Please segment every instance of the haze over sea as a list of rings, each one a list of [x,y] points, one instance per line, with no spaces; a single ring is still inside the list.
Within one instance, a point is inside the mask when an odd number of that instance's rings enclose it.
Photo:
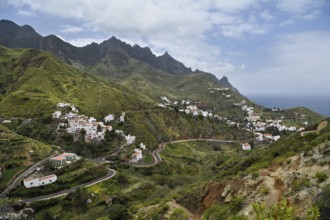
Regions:
[[[266,107],[272,108],[273,107],[290,108],[294,107],[303,106],[328,117],[330,117],[330,95],[294,95],[248,95],[247,97],[251,100],[257,103]]]

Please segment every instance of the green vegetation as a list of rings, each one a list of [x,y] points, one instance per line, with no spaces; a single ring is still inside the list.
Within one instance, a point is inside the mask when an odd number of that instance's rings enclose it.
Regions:
[[[292,208],[287,200],[282,200],[278,202],[278,203],[271,207],[267,208],[264,204],[256,203],[253,204],[253,208],[255,212],[256,216],[258,220],[293,220],[298,218],[293,214],[293,208]],[[306,212],[306,219],[309,220],[315,220],[319,219],[320,215],[320,214],[319,210],[317,206],[311,206]]]
[[[150,108],[152,102],[148,98],[140,96],[124,87],[108,83],[102,79],[65,64],[50,54],[46,52],[33,49],[8,49],[1,47],[3,55],[1,57],[1,68],[0,75],[3,89],[0,92],[3,97],[0,103],[0,115],[5,117],[16,116],[21,116],[26,117],[42,115],[46,113],[50,114],[58,102],[72,102],[78,107],[80,111],[96,117],[106,116],[106,114],[139,109]]]
[[[318,183],[321,183],[325,181],[325,179],[326,181],[328,177],[327,174],[326,174],[322,172],[318,172],[315,174],[315,178],[316,178]]]
[[[7,183],[16,175],[33,163],[42,159],[50,155],[51,151],[51,147],[42,143],[20,135],[18,135],[6,128],[0,125],[0,166],[2,170],[2,177],[0,180],[0,192],[4,189]]]
[[[171,215],[169,219],[170,220],[184,220],[188,219],[188,215],[185,213],[183,209],[175,209]]]
[[[89,162],[91,161],[87,161],[79,162],[71,164],[63,169],[51,171],[58,176],[57,182],[47,185],[38,187],[30,188],[25,188],[24,186],[20,186],[16,188],[10,192],[10,196],[15,197],[28,198],[32,198],[38,196],[60,191],[64,189],[71,188],[79,185],[96,179],[105,176],[108,172],[105,165],[99,165]]]

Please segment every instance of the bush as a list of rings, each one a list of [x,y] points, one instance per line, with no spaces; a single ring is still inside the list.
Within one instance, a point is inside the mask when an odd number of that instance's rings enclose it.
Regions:
[[[263,195],[268,195],[270,191],[271,190],[267,187],[263,187],[260,189],[260,193],[265,194]]]
[[[291,182],[292,190],[296,192],[301,190],[302,189],[306,187],[310,187],[311,185],[310,181],[305,177],[301,178],[299,178],[294,180]]]
[[[203,220],[210,220],[227,219],[229,216],[229,211],[227,207],[225,206],[221,206],[217,204],[216,205],[212,205],[211,207],[204,211],[203,216]]]
[[[242,208],[243,207],[243,203],[244,199],[242,197],[238,196],[236,197],[231,201],[229,205],[230,211],[234,214],[238,213]]]
[[[185,213],[183,209],[175,209],[173,213],[171,215],[169,219],[170,220],[184,220],[188,219],[188,215]]]
[[[322,193],[319,194],[316,205],[319,207],[320,215],[320,219],[328,219],[328,218],[330,215],[330,185],[328,185],[323,189]]]
[[[317,172],[314,177],[316,178],[318,183],[322,183],[323,182],[328,178],[327,174],[326,174],[322,172]]]

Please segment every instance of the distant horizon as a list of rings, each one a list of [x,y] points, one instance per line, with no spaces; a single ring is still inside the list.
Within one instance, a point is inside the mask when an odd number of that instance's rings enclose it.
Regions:
[[[310,94],[312,95],[298,94],[297,95],[289,94],[243,94],[252,101],[258,104],[268,108],[278,107],[287,109],[288,108],[301,107],[305,107],[313,111],[323,115],[330,118],[330,95],[318,95]]]

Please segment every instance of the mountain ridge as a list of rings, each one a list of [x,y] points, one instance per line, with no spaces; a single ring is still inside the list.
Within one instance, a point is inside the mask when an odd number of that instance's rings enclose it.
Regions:
[[[20,26],[9,20],[0,20],[0,44],[4,46],[13,48],[14,47],[42,49],[53,53],[60,57],[68,63],[72,65],[72,61],[78,62],[84,65],[90,65],[94,63],[95,58],[99,59],[110,52],[120,51],[125,53],[135,59],[141,60],[142,61],[157,69],[163,70],[173,74],[182,75],[191,74],[195,73],[191,69],[186,67],[183,63],[176,60],[166,52],[160,56],[156,56],[149,47],[141,47],[136,44],[132,46],[123,41],[120,40],[114,36],[106,40],[99,44],[93,42],[91,44],[81,47],[74,46],[54,35],[49,35],[44,37],[37,33],[31,26],[27,25]]]

